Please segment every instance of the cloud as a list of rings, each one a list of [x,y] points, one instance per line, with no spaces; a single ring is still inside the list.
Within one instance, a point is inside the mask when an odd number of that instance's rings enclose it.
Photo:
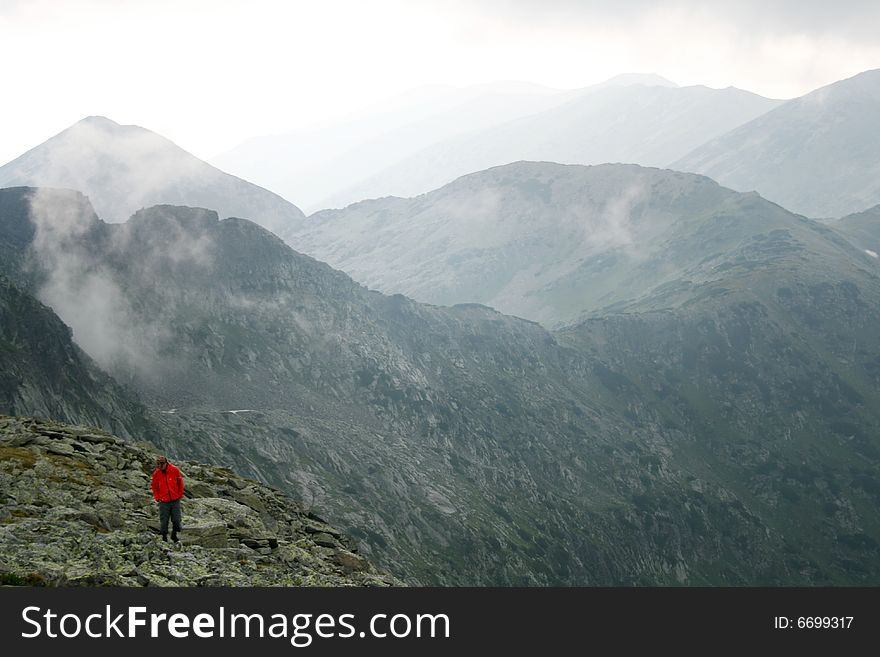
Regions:
[[[161,299],[166,292],[170,277],[208,276],[214,268],[216,248],[208,228],[218,220],[214,212],[187,208],[155,208],[139,213],[125,224],[116,225],[100,222],[85,196],[71,190],[40,188],[35,190],[30,199],[30,217],[36,229],[31,256],[41,282],[37,294],[72,329],[74,341],[104,369],[125,379],[135,376],[147,382],[155,380],[177,366],[168,354],[173,352],[175,338],[168,316],[163,316]]]
[[[484,11],[498,16],[499,20],[518,24],[547,25],[556,28],[573,25],[586,25],[596,21],[620,25],[628,25],[646,20],[654,20],[663,15],[687,15],[702,21],[721,22],[733,30],[757,34],[793,34],[823,37],[831,35],[850,40],[862,40],[874,44],[880,22],[880,4],[873,0],[846,0],[832,3],[825,0],[740,0],[733,2],[725,0],[618,0],[614,3],[603,0],[489,0],[476,4]]]
[[[75,342],[104,368],[111,370],[121,365],[139,368],[154,360],[157,330],[138,321],[129,300],[117,281],[92,250],[102,227],[86,198],[73,192],[40,188],[35,191],[30,200],[31,219],[35,227],[33,250],[36,268],[43,274],[43,282],[38,291],[39,299],[49,305],[72,330]]]
[[[784,0],[780,2],[673,0],[669,1],[625,0],[614,2],[559,0],[544,2],[532,0],[489,0],[479,3],[455,3],[459,11],[472,13],[471,21],[487,26],[489,36],[471,30],[469,39],[490,42],[493,48],[514,59],[517,49],[507,47],[512,40],[544,66],[550,57],[558,63],[540,81],[557,86],[570,86],[564,77],[571,77],[575,61],[586,76],[607,77],[625,71],[656,72],[682,85],[702,84],[717,87],[735,86],[776,98],[790,98],[868,69],[880,67],[880,44],[875,37],[880,29],[880,3],[857,1],[836,3]]]
[[[609,198],[602,212],[598,214],[598,222],[588,228],[587,243],[594,249],[612,249],[620,247],[628,247],[633,244],[632,227],[632,216],[634,206],[643,201],[646,195],[644,187],[639,184],[633,184],[626,187],[618,194]]]
[[[282,133],[351,114],[393,95],[426,83],[465,85],[504,79],[526,80],[560,88],[583,87],[624,72],[656,72],[680,84],[733,85],[777,98],[792,97],[880,64],[880,2],[743,1],[551,0],[401,0],[301,2],[239,1],[194,2],[81,0],[66,2],[34,1],[0,5],[0,60],[19,61],[26,52],[26,65],[4,69],[6,86],[26,101],[0,104],[0,125],[12,126],[0,144],[0,161],[12,158],[82,116],[98,113],[151,128],[203,158],[222,152],[250,136]]]

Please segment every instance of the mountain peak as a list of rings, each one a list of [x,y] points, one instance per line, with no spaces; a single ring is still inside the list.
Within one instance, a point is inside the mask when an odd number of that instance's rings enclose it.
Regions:
[[[148,138],[152,140],[161,148],[174,149],[186,153],[169,140],[154,132],[137,125],[129,125],[121,124],[107,117],[99,115],[92,115],[84,118],[75,123],[45,143],[47,144],[58,139],[88,139],[94,142],[98,134],[101,139],[126,138]],[[97,148],[99,144],[93,142],[93,146]]]
[[[133,214],[127,223],[128,227],[140,230],[157,231],[174,235],[190,234],[195,235],[204,234],[213,229],[220,220],[216,211],[195,207],[167,205],[157,205],[142,209]]]
[[[290,223],[304,218],[300,210],[275,194],[217,169],[194,156],[159,134],[136,125],[121,125],[105,116],[87,117],[0,168],[0,187],[25,186],[75,189],[87,195],[101,218],[112,223],[122,222],[141,208],[165,204],[216,209],[222,216],[237,216],[247,218],[277,233]]]
[[[142,209],[132,215],[130,222],[146,221],[156,217],[172,218],[181,222],[196,223],[208,223],[213,224],[220,220],[216,211],[200,207],[180,206],[165,204],[160,204]]]
[[[659,75],[652,73],[624,73],[612,77],[596,86],[598,87],[609,86],[629,86],[636,85],[651,86],[678,87],[679,85]]]
[[[102,126],[118,128],[123,126],[109,118],[101,115],[92,115],[84,118],[77,122],[74,126],[79,125],[87,125]]]
[[[875,69],[870,69],[859,73],[849,78],[842,80],[842,83],[858,81],[861,82],[868,82],[874,84],[880,83],[880,68]]]

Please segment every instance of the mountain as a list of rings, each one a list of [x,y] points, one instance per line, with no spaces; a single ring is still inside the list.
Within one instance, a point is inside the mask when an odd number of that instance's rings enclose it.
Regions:
[[[543,110],[563,102],[569,93],[536,85],[496,83],[471,87],[430,89],[413,98],[402,98],[389,107],[381,107],[363,116],[312,128],[304,128],[291,133],[251,138],[235,148],[212,159],[216,166],[257,182],[311,209],[320,209],[325,198],[329,197],[426,146],[450,136]]]
[[[361,202],[342,209],[315,213],[287,239],[309,254],[343,270],[361,283],[386,293],[402,293],[427,303],[446,304],[473,302],[489,305],[499,311],[555,326],[578,319],[583,313],[623,305],[714,260],[754,235],[764,233],[769,217],[787,227],[797,222],[778,207],[754,197],[735,193],[702,176],[619,164],[587,167],[540,162],[518,162],[465,176],[436,191],[410,199],[388,198]]]
[[[837,220],[828,222],[831,227],[847,236],[853,244],[857,246],[873,257],[880,253],[880,204],[861,212],[848,215]]]
[[[676,86],[658,75],[625,74],[584,89],[564,91],[522,82],[499,82],[459,88],[438,86],[422,88],[393,99],[358,116],[285,134],[256,137],[211,160],[216,166],[263,185],[313,210],[327,207],[325,201],[358,184],[362,181],[429,146],[455,136],[493,127],[511,120],[545,111],[576,97],[610,86],[645,85]],[[383,195],[388,191],[380,190],[378,194],[369,193],[365,196],[345,196],[352,203],[368,196]]]
[[[736,494],[741,503],[782,537],[781,557],[788,567],[814,582],[840,570],[866,582],[873,579],[866,561],[880,558],[880,516],[876,511],[880,493],[878,428],[880,349],[875,328],[880,318],[880,269],[876,260],[820,224],[797,217],[787,228],[769,220],[765,230],[696,275],[692,273],[616,313],[598,314],[555,334],[559,340],[606,364],[605,378],[617,389],[619,401],[638,399],[649,409],[646,420],[681,433],[681,439],[668,443],[674,460],[696,477],[707,477]],[[676,511],[669,504],[652,497],[641,502],[660,521]],[[690,488],[699,499],[703,490],[698,486]],[[810,498],[810,509],[800,505]]]
[[[300,210],[272,192],[225,173],[196,158],[161,136],[137,126],[122,126],[106,118],[93,116],[86,118],[0,168],[0,187],[33,186],[71,188],[87,195],[101,216],[110,221],[123,221],[140,208],[162,203],[212,207],[225,216],[247,216],[260,225],[277,232],[303,217]]]
[[[878,581],[877,471],[879,466],[876,323],[880,316],[878,262],[830,228],[794,215],[753,195],[736,195],[705,181],[707,193],[721,194],[722,212],[686,215],[693,241],[707,253],[704,260],[663,285],[558,333],[475,304],[443,308],[369,291],[334,269],[293,251],[274,235],[243,219],[223,219],[207,209],[158,206],[138,212],[125,225],[96,221],[92,210],[53,190],[18,191],[19,207],[5,223],[16,235],[33,234],[26,254],[36,272],[14,279],[71,323],[74,338],[116,379],[130,385],[155,410],[162,449],[192,459],[229,462],[241,473],[285,490],[353,536],[367,558],[410,582],[438,584],[868,584]]]
[[[671,168],[702,173],[729,187],[744,191],[755,190],[792,211],[815,217],[838,217],[880,203],[880,137],[876,129],[880,114],[880,69],[869,71],[818,89],[802,97],[791,100],[772,111],[702,145],[678,160],[670,157]]]
[[[130,392],[126,391],[97,367],[87,355],[72,342],[70,331],[53,312],[4,278],[0,276],[0,414],[31,414],[71,420],[76,419],[113,430],[126,437],[148,433],[152,428],[147,411]]]
[[[465,174],[520,160],[549,161],[568,164],[633,163],[649,166],[661,166],[682,156],[706,141],[757,117],[778,105],[780,101],[765,98],[734,88],[647,86],[637,84],[628,86],[612,85],[588,90],[560,105],[519,119],[452,137],[426,147],[325,200],[323,208],[339,208],[358,200],[387,196],[413,196],[438,188]]]
[[[20,188],[0,190],[0,413],[18,415],[38,415],[71,422],[83,422],[106,429],[126,438],[136,435],[153,434],[157,429],[150,419],[149,412],[131,391],[125,389],[104,372],[73,340],[71,329],[52,310],[32,296],[31,291],[42,284],[42,278],[28,255],[37,231],[29,219],[28,199],[33,190]],[[95,215],[88,202],[79,192],[57,191],[58,203],[79,216]]]
[[[73,426],[41,419],[0,416],[0,556],[0,580],[4,585],[79,586],[385,586],[400,582],[377,570],[358,554],[352,541],[287,497],[255,481],[245,479],[224,468],[186,461],[178,463],[186,483],[180,548],[158,541],[158,514],[150,492],[150,477],[158,452],[151,444],[133,444],[88,426]]]
[[[74,335],[111,374],[132,387],[156,410],[168,448],[205,461],[224,454],[244,473],[283,488],[337,519],[365,544],[363,550],[415,582],[546,582],[576,576],[564,557],[558,565],[545,563],[534,544],[527,552],[502,556],[493,545],[499,532],[508,533],[511,514],[553,518],[560,527],[566,514],[545,486],[519,485],[534,478],[515,445],[554,426],[577,440],[561,419],[548,424],[542,406],[577,405],[564,381],[552,339],[540,327],[473,306],[443,311],[366,291],[340,272],[293,252],[276,237],[249,222],[198,209],[161,206],[137,213],[127,224],[95,223],[87,211],[65,231],[56,230],[61,217],[70,220],[70,206],[55,191],[43,190],[26,199],[36,231],[32,256],[50,265],[35,292],[71,323]],[[534,454],[549,474],[557,460],[542,449]],[[505,471],[502,479],[483,467],[490,459]],[[507,369],[523,376],[510,381],[497,377]]]
[[[612,77],[600,83],[583,88],[583,91],[593,91],[605,88],[618,86],[622,87],[638,85],[649,87],[654,86],[660,87],[677,88],[679,85],[657,74],[627,73],[623,73]]]

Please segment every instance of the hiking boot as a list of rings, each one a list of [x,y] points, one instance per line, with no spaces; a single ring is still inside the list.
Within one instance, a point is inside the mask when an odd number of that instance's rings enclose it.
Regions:
[[[163,542],[167,542],[168,540],[168,538],[167,533],[164,533],[161,535]]]
[[[178,536],[176,532],[172,532],[171,537],[172,542],[177,543],[179,543],[179,539]]]

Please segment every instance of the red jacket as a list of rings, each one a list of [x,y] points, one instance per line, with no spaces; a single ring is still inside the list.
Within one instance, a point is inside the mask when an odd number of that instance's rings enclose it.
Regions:
[[[164,472],[158,468],[153,472],[152,479],[152,490],[156,501],[165,502],[170,502],[182,498],[184,494],[184,483],[180,471],[172,464],[168,463]]]

